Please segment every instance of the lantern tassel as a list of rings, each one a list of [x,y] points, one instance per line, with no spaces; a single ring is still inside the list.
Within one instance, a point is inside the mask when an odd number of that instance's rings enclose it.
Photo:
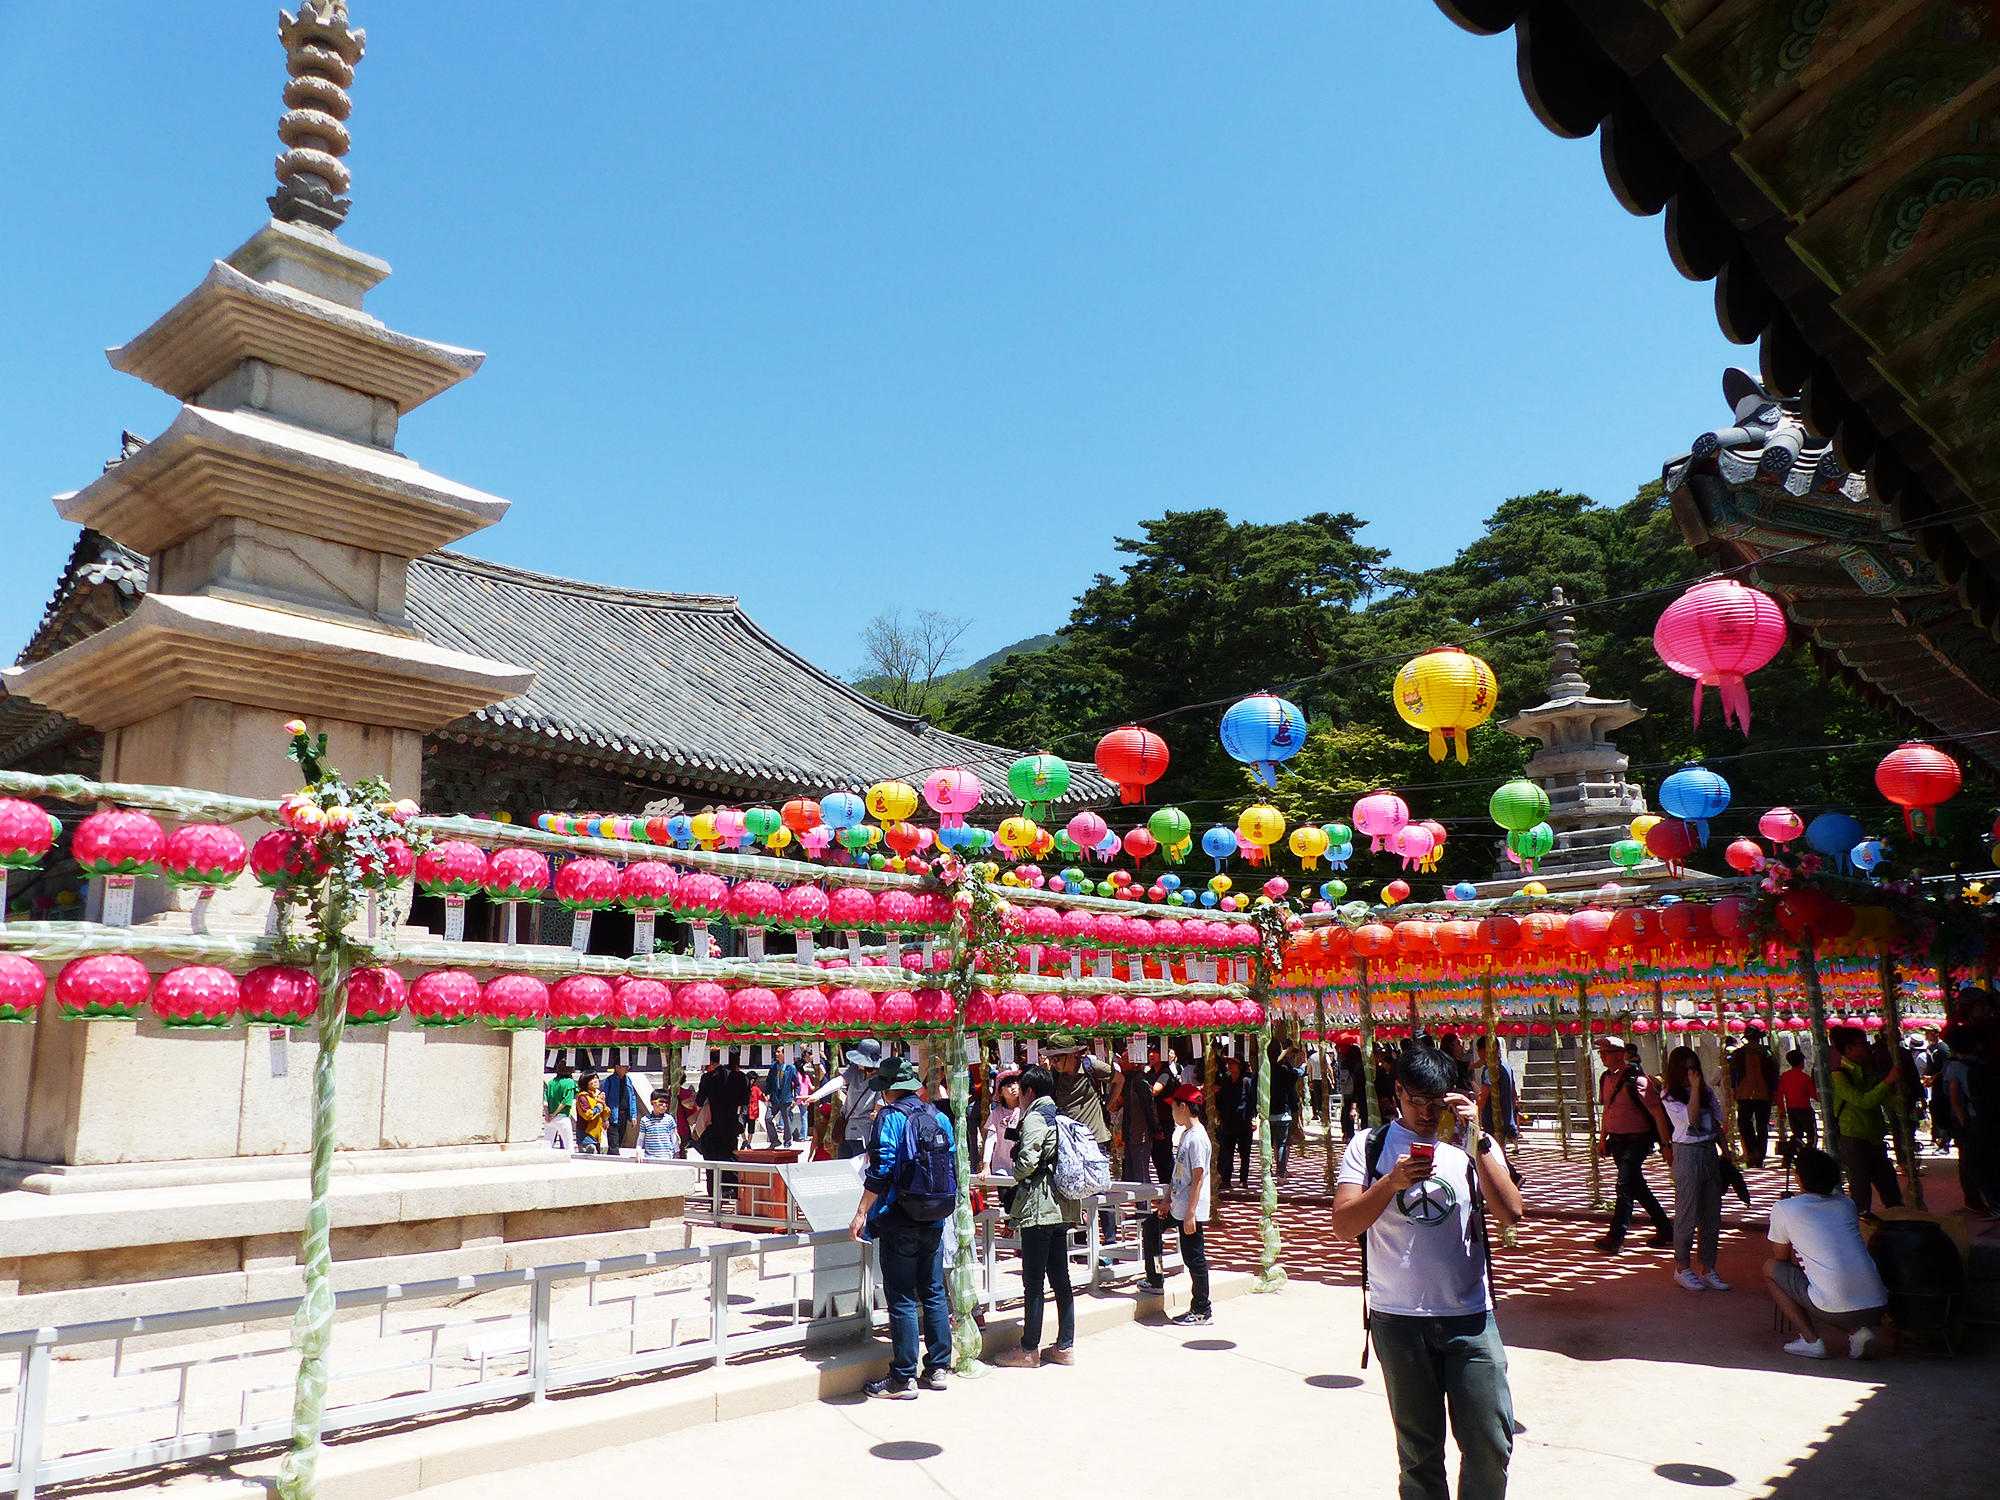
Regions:
[[[1429,729],[1428,736],[1429,757],[1434,761],[1440,762],[1444,760],[1446,756],[1445,736],[1440,728],[1434,728]]]

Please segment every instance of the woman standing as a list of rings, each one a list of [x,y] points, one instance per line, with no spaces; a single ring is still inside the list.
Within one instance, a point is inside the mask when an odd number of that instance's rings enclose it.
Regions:
[[[1009,1212],[1019,1240],[1023,1283],[1022,1343],[999,1354],[992,1361],[997,1367],[1014,1368],[1072,1364],[1075,1333],[1074,1298],[1069,1275],[1068,1230],[1082,1220],[1079,1203],[1058,1193],[1054,1179],[1058,1135],[1053,1076],[1040,1064],[1028,1068],[1019,1079],[1024,1111],[1012,1161],[1015,1192]],[[1058,1326],[1055,1344],[1045,1351],[1040,1350],[1045,1282],[1056,1303]]]
[[[1113,1082],[1108,1108],[1118,1123],[1123,1155],[1117,1164],[1119,1180],[1137,1183],[1149,1182],[1156,1125],[1151,1089],[1139,1067],[1128,1055],[1120,1062],[1120,1070]]]
[[[1665,1118],[1655,1115],[1674,1183],[1674,1249],[1677,1283],[1687,1290],[1730,1290],[1715,1269],[1719,1244],[1721,1200],[1725,1184],[1719,1155],[1723,1121],[1717,1096],[1705,1079],[1701,1062],[1692,1048],[1680,1045],[1668,1055],[1666,1085],[1660,1103]]]

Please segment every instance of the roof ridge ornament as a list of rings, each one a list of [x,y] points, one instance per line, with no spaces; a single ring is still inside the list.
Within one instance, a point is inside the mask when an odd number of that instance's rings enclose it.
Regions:
[[[286,108],[277,131],[286,148],[274,161],[280,188],[267,202],[275,219],[335,231],[353,206],[345,195],[351,183],[350,173],[343,161],[352,141],[345,123],[353,104],[347,90],[365,50],[365,31],[350,28],[345,0],[304,0],[296,16],[281,10],[278,35],[286,51],[289,78],[282,95]]]

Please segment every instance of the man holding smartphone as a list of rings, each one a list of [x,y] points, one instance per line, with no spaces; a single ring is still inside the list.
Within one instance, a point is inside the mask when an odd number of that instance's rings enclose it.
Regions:
[[[1395,1119],[1348,1144],[1338,1176],[1333,1213],[1334,1233],[1361,1239],[1366,1270],[1364,1325],[1379,1358],[1397,1440],[1401,1500],[1450,1500],[1444,1457],[1447,1402],[1461,1457],[1458,1500],[1498,1500],[1505,1495],[1513,1432],[1513,1414],[1504,1348],[1495,1322],[1485,1212],[1489,1206],[1502,1227],[1519,1221],[1523,1206],[1499,1143],[1479,1129],[1477,1106],[1458,1088],[1456,1064],[1433,1046],[1408,1047],[1395,1063]]]

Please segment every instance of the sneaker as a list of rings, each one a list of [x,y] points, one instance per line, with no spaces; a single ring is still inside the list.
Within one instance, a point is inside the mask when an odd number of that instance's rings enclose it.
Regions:
[[[1874,1329],[1865,1327],[1853,1330],[1849,1333],[1848,1340],[1850,1358],[1857,1360],[1866,1358],[1877,1342]]]
[[[1073,1347],[1065,1346],[1053,1346],[1042,1351],[1040,1362],[1044,1365],[1071,1366],[1075,1363]]]
[[[1705,1285],[1701,1277],[1688,1268],[1683,1267],[1676,1270],[1674,1277],[1675,1282],[1685,1289],[1692,1291],[1701,1291],[1705,1289]]]
[[[1621,1250],[1623,1242],[1622,1238],[1607,1235],[1598,1239],[1594,1243],[1594,1248],[1601,1253],[1609,1255],[1616,1255]]]
[[[1205,1310],[1197,1311],[1191,1310],[1169,1320],[1172,1324],[1180,1326],[1206,1326],[1213,1322],[1212,1312]]]
[[[1806,1340],[1802,1337],[1788,1342],[1784,1347],[1784,1352],[1798,1357],[1823,1360],[1829,1357],[1823,1339]]]
[[[1136,1285],[1136,1289],[1139,1293],[1147,1295],[1163,1295],[1165,1290],[1164,1281],[1147,1278],[1139,1281]]]
[[[897,1400],[914,1400],[917,1395],[916,1384],[907,1378],[891,1375],[864,1385],[863,1390],[867,1397],[878,1399]]]
[[[1727,1291],[1731,1289],[1729,1284],[1721,1278],[1717,1272],[1712,1268],[1701,1273],[1700,1279],[1706,1288],[1717,1291]]]
[[[947,1371],[942,1367],[934,1367],[923,1372],[917,1383],[921,1390],[942,1392],[947,1389]]]
[[[988,1362],[995,1367],[1019,1369],[1037,1368],[1041,1362],[1036,1351],[1017,1346],[1001,1351]]]

